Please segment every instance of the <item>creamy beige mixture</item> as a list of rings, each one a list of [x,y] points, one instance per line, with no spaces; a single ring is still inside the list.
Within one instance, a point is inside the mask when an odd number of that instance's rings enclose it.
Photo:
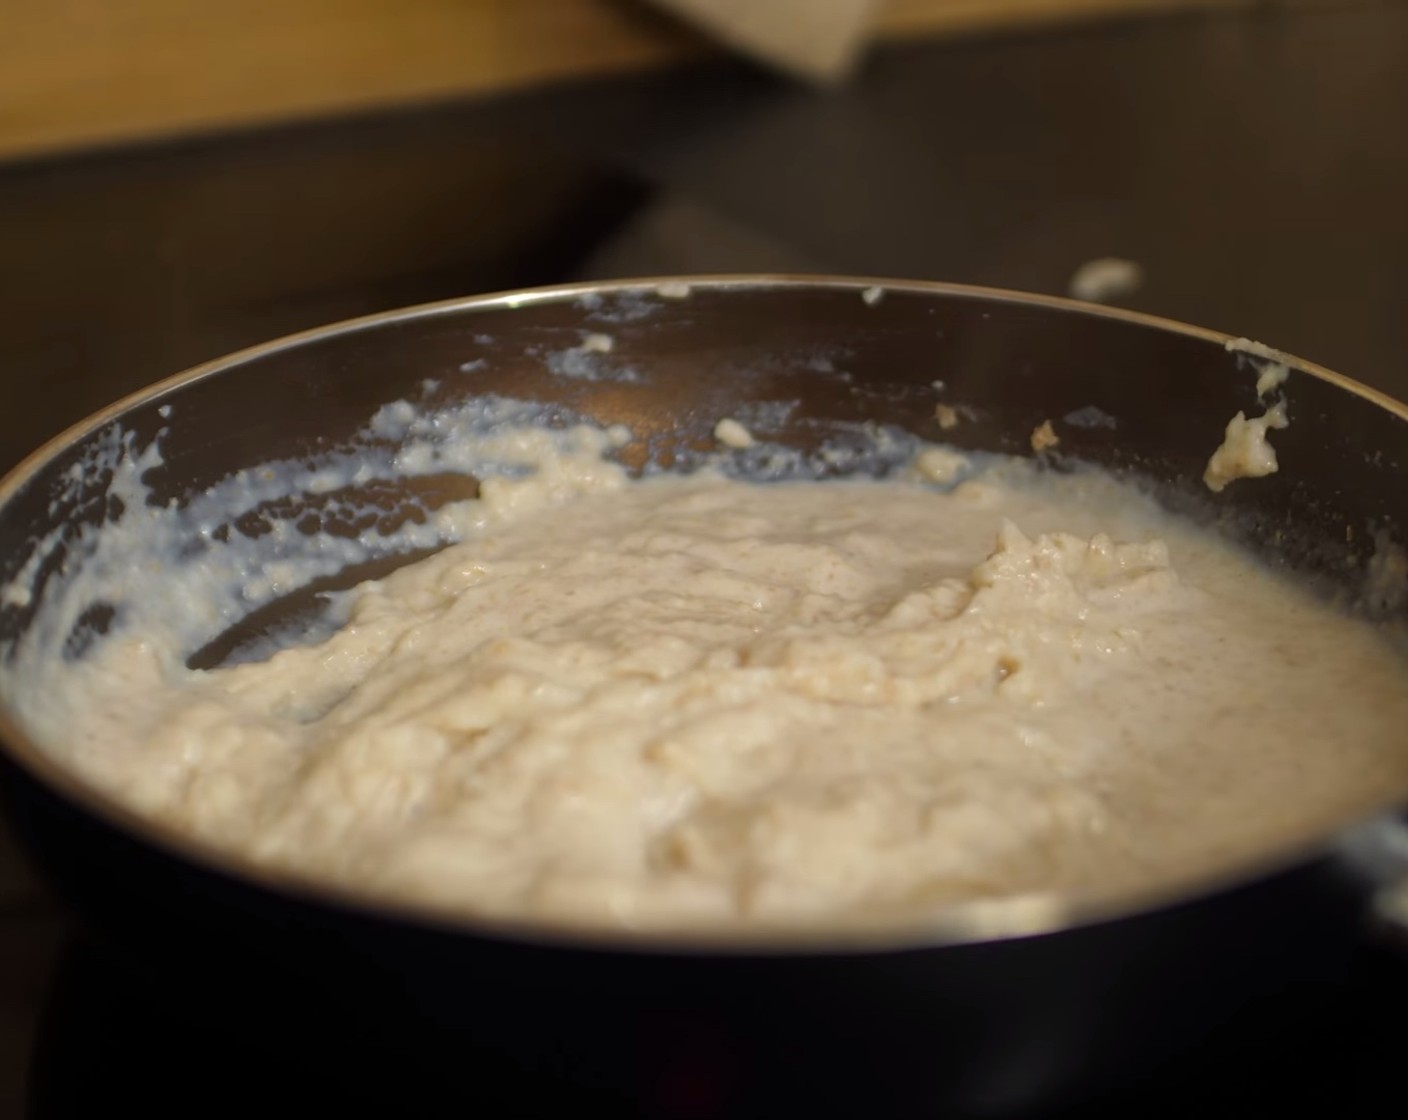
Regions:
[[[620,928],[702,930],[920,921],[950,901],[1034,891],[1109,892],[1167,882],[1278,848],[1408,786],[1408,675],[1371,630],[1335,615],[1114,481],[1091,475],[1040,478],[1018,466],[987,471],[942,493],[922,481],[955,476],[950,452],[919,459],[912,481],[749,484],[709,474],[631,482],[613,465],[547,464],[538,477],[485,482],[478,526],[460,544],[359,590],[348,624],[323,644],[283,650],[265,662],[196,673],[138,634],[110,641],[78,668],[35,726],[85,774],[148,814],[255,859],[367,891],[475,913]]]
[[[1288,423],[1284,403],[1279,402],[1266,409],[1261,416],[1249,418],[1241,410],[1227,423],[1223,441],[1210,458],[1204,473],[1204,483],[1215,492],[1220,492],[1231,482],[1243,478],[1260,478],[1276,473],[1279,467],[1275,450],[1267,438],[1269,430],[1285,428]]]
[[[1227,352],[1249,355],[1258,360],[1258,376],[1255,386],[1257,398],[1267,405],[1260,416],[1250,418],[1241,410],[1226,424],[1223,440],[1210,457],[1204,472],[1204,483],[1211,491],[1220,492],[1231,482],[1245,478],[1261,478],[1278,472],[1279,464],[1275,449],[1268,439],[1269,430],[1285,429],[1289,424],[1285,399],[1281,398],[1268,402],[1268,398],[1277,393],[1290,376],[1283,355],[1259,342],[1240,338],[1228,341],[1225,345]]]
[[[1033,451],[1040,453],[1058,445],[1060,440],[1055,431],[1050,420],[1045,420],[1032,431],[1030,442]]]

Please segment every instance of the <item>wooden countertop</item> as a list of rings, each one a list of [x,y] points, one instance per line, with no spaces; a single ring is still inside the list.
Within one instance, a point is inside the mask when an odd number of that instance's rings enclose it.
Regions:
[[[659,66],[708,51],[702,38],[638,0],[25,0],[0,0],[0,158],[324,116],[491,93],[566,78]],[[888,0],[880,19],[881,37],[952,33],[1002,26],[1188,8],[1245,6],[1258,0]]]

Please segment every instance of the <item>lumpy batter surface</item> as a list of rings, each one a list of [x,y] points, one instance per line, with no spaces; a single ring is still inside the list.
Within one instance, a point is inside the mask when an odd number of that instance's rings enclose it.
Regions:
[[[110,639],[27,711],[36,731],[90,778],[159,820],[268,863],[386,897],[411,898],[464,912],[595,927],[704,930],[919,921],[953,901],[1037,891],[1105,892],[1173,880],[1287,845],[1408,787],[1405,667],[1371,629],[1335,615],[1230,549],[1165,517],[1144,497],[1096,475],[1039,478],[1024,469],[993,469],[943,492],[922,483],[914,480],[750,484],[712,473],[631,482],[610,463],[565,484],[561,473],[486,482],[475,526],[458,545],[357,591],[347,624],[328,640],[253,663],[199,673],[141,632]]]

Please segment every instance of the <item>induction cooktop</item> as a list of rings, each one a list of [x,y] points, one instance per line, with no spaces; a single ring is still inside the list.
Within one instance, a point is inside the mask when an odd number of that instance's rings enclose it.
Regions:
[[[508,1069],[450,1035],[407,1028],[373,1042],[354,1023],[310,1033],[299,1045],[270,1046],[267,1019],[192,1012],[192,994],[164,991],[159,975],[127,962],[88,939],[78,936],[67,945],[42,1007],[31,1074],[30,1115],[36,1120],[74,1120],[109,1115],[139,1115],[149,1120],[268,1116],[500,1116],[563,1117],[586,1112],[657,1120],[730,1120],[762,1116],[742,1102],[723,1103],[711,1084],[708,1060],[684,1064],[671,1076],[604,1099],[594,1086],[555,1080],[546,1062],[541,1074]],[[1289,1043],[1248,1037],[1214,1056],[1191,1060],[1117,1097],[1054,1113],[1075,1120],[1118,1117],[1145,1120],[1231,1120],[1299,1114],[1350,1120],[1403,1116],[1401,1061],[1408,1048],[1408,958],[1366,944],[1343,988],[1330,993],[1309,1026]],[[269,1019],[281,1015],[276,1004],[263,1010]],[[853,1105],[834,1115],[855,1115]]]

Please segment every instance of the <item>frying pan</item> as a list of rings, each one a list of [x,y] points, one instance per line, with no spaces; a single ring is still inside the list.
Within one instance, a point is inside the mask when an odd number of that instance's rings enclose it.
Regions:
[[[1350,821],[1315,844],[1182,887],[1097,898],[1041,897],[955,906],[921,934],[715,944],[486,922],[377,901],[251,865],[136,816],[86,785],[33,743],[13,712],[0,710],[0,767],[7,810],[28,852],[89,924],[203,1012],[245,1017],[273,1047],[294,1052],[309,1033],[345,1029],[387,1047],[413,1026],[440,1074],[469,1050],[496,1058],[504,1083],[459,1085],[461,1103],[505,1110],[489,1093],[512,1091],[517,1114],[530,1113],[541,1086],[566,1082],[620,1111],[642,1115],[1005,1115],[1046,1111],[1128,1085],[1186,1055],[1296,1021],[1343,972],[1368,922],[1390,920],[1408,883],[1408,840],[1393,810]],[[970,449],[1029,455],[1032,429],[1051,419],[1062,440],[1048,467],[1088,462],[1143,478],[1169,507],[1201,519],[1380,627],[1403,622],[1402,545],[1408,538],[1408,411],[1394,401],[1312,364],[1288,358],[1291,426],[1275,435],[1282,471],[1209,496],[1200,476],[1229,416],[1254,406],[1257,358],[1223,334],[1057,299],[945,285],[841,278],[719,277],[577,285],[451,301],[350,321],[257,347],[176,376],[107,409],[48,443],[0,483],[0,586],[31,570],[39,541],[62,542],[31,597],[9,596],[0,607],[0,657],[41,621],[61,564],[82,565],[82,528],[114,515],[98,476],[84,489],[64,485],[122,431],[136,448],[160,439],[163,463],[146,476],[155,501],[179,505],[245,466],[315,458],[349,442],[385,404],[433,393],[438,407],[498,394],[633,431],[621,457],[631,466],[686,464],[711,444],[715,420],[761,402],[795,402],[763,435],[804,452],[859,424],[887,425]],[[209,665],[310,609],[296,594],[190,652]],[[391,504],[430,504],[473,493],[473,479],[410,480]],[[552,360],[599,332],[613,341],[598,368]],[[944,431],[934,417],[936,393],[959,406],[963,423]]]

